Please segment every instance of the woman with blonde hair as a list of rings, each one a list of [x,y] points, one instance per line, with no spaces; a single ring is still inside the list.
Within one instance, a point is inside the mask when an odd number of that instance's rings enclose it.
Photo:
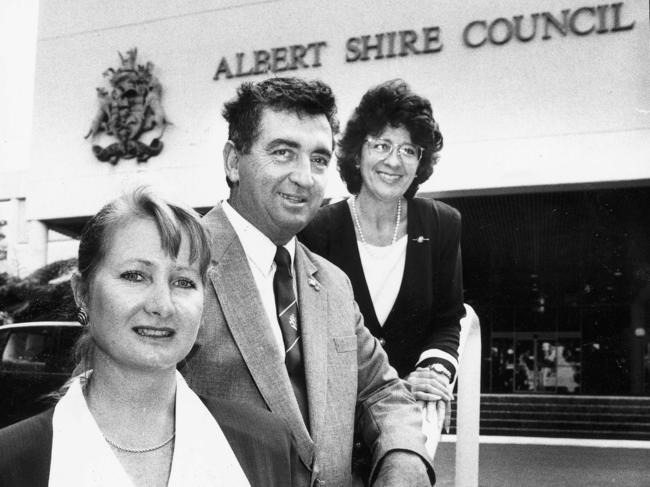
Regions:
[[[79,248],[79,271],[71,281],[84,331],[77,346],[78,363],[74,376],[54,408],[0,431],[0,484],[4,486],[152,486],[291,485],[291,463],[296,457],[287,431],[281,421],[267,411],[213,398],[200,398],[192,392],[176,369],[195,343],[203,308],[203,290],[210,261],[209,238],[195,211],[168,203],[142,187],[109,203],[90,219],[82,232]]]

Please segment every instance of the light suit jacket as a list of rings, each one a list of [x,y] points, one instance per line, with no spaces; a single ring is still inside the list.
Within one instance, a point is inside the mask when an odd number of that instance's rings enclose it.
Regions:
[[[373,472],[385,454],[394,449],[413,451],[426,460],[425,438],[421,432],[421,414],[411,394],[389,364],[385,352],[364,326],[362,317],[354,300],[350,282],[341,270],[298,243],[295,255],[296,279],[309,412],[310,432],[305,426],[284,364],[273,351],[277,345],[270,325],[244,251],[222,208],[219,204],[203,218],[210,232],[214,263],[209,275],[203,319],[195,347],[181,369],[191,387],[201,395],[221,397],[265,407],[283,418],[289,426],[301,460],[306,468],[298,471],[295,485],[304,486],[314,485],[343,486],[351,484],[351,461],[356,410],[356,424],[373,453],[372,464]],[[433,478],[433,467],[425,461]]]

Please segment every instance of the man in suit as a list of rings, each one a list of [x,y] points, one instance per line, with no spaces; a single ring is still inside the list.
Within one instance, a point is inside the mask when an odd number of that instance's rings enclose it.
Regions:
[[[305,468],[293,473],[297,485],[351,486],[351,461],[355,426],[372,452],[371,480],[379,486],[429,486],[435,477],[425,451],[419,408],[389,363],[381,347],[364,326],[347,276],[334,265],[314,254],[296,240],[295,235],[312,219],[322,202],[337,126],[335,101],[329,87],[320,81],[308,82],[294,78],[275,78],[256,83],[242,83],[235,98],[226,104],[223,113],[229,124],[229,139],[223,150],[225,173],[231,190],[229,200],[214,207],[203,219],[211,233],[214,266],[209,275],[203,321],[195,349],[182,369],[190,385],[201,395],[225,397],[267,408],[286,420]]]

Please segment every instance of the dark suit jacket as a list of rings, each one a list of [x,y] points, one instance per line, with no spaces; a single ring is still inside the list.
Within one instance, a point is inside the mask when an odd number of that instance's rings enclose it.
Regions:
[[[305,467],[296,472],[300,487],[313,485],[344,486],[351,485],[351,461],[355,426],[372,452],[372,471],[376,468],[387,453],[394,450],[411,451],[426,459],[425,438],[421,430],[421,413],[412,396],[389,363],[385,352],[363,325],[363,319],[354,301],[350,282],[342,271],[297,243],[294,261],[309,414],[309,429],[305,426],[284,362],[273,358],[277,345],[243,248],[223,210],[219,204],[202,219],[210,232],[214,263],[209,273],[210,283],[206,288],[203,318],[195,346],[182,369],[188,383],[198,394],[226,398],[270,409],[284,419],[290,428],[301,460]],[[433,467],[427,462],[432,477]]]
[[[299,462],[288,431],[283,422],[274,415],[264,409],[215,398],[201,398],[219,424],[252,486],[272,486],[283,487],[292,485],[291,474],[293,462]],[[52,408],[40,414],[0,430],[0,487],[48,487],[52,440],[52,417],[54,409]]]
[[[420,354],[425,350],[435,348],[448,353],[458,359],[460,320],[464,315],[460,242],[461,221],[459,212],[450,206],[432,199],[414,198],[408,201],[407,243],[405,267],[402,282],[395,302],[382,328],[378,322],[365,278],[358,250],[354,224],[346,200],[321,208],[316,217],[298,237],[312,251],[324,257],[342,269],[351,280],[356,300],[364,317],[365,324],[374,336],[381,339],[391,363],[402,377],[413,371]],[[455,366],[447,361],[436,359],[451,371],[455,375]]]

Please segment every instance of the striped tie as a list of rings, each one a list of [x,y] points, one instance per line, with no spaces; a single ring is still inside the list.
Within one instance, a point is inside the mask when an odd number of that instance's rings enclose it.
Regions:
[[[290,255],[286,248],[282,246],[278,246],[274,260],[277,266],[273,282],[276,304],[276,308],[285,348],[285,364],[290,375],[302,362],[297,304],[293,284],[293,279],[291,271],[291,260]]]

